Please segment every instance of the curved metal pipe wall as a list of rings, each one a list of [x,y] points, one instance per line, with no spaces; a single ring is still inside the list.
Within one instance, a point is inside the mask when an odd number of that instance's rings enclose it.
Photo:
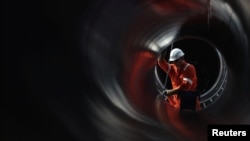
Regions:
[[[28,140],[59,140],[101,140],[105,141],[116,140],[126,141],[131,140],[194,140],[201,141],[206,140],[206,126],[211,123],[250,124],[250,116],[247,108],[250,100],[248,84],[249,70],[249,40],[250,26],[249,11],[245,5],[249,5],[249,2],[242,0],[232,2],[213,0],[204,1],[168,0],[129,0],[125,1],[113,0],[108,1],[100,0],[92,0],[83,2],[71,1],[51,2],[47,1],[39,2],[23,2],[16,6],[6,2],[5,15],[3,25],[4,29],[3,66],[3,75],[4,89],[2,109],[4,134],[3,139],[15,140],[16,138]],[[185,36],[195,36],[211,42],[219,50],[226,62],[228,75],[226,86],[220,98],[210,107],[194,113],[185,113],[180,115],[175,109],[166,105],[163,100],[157,97],[158,92],[156,82],[155,69],[157,57],[163,50],[168,48],[171,44]],[[191,44],[185,50],[195,50]],[[204,56],[209,57],[204,51]],[[27,3],[33,6],[28,7]]]

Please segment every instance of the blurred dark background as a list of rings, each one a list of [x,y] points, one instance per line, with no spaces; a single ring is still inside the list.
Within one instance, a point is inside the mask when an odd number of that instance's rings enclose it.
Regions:
[[[84,14],[87,9],[91,1],[65,0],[56,1],[52,0],[42,0],[34,1],[30,0],[18,1],[11,1],[3,0],[1,5],[2,9],[2,33],[2,46],[1,44],[2,70],[1,115],[1,140],[6,141],[33,140],[31,141],[58,140],[66,140],[70,141],[77,140],[93,140],[97,137],[90,125],[84,111],[85,107],[82,96],[89,91],[94,91],[91,79],[88,79],[87,59],[77,42],[79,20],[84,20]],[[72,129],[65,126],[64,120],[79,120],[78,125],[71,125]],[[80,132],[81,137],[77,137],[73,132]],[[75,126],[79,126],[78,131],[73,131]],[[76,118],[74,119],[64,116],[60,116],[60,114]]]

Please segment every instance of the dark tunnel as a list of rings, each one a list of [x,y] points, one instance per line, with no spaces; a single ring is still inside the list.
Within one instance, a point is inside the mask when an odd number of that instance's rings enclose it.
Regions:
[[[42,141],[46,140],[77,141],[175,141],[207,141],[207,127],[211,124],[250,124],[250,116],[248,108],[250,104],[249,86],[249,54],[250,12],[248,6],[250,2],[246,0],[147,0],[91,0],[33,1],[26,0],[22,1],[2,1],[2,74],[1,119],[1,141]],[[167,75],[157,66],[157,59],[162,52],[166,51],[168,56],[171,48],[181,48],[185,53],[185,58],[197,68],[198,86],[201,110],[180,115],[177,110],[166,105],[164,100],[158,97],[164,87],[170,88]]]

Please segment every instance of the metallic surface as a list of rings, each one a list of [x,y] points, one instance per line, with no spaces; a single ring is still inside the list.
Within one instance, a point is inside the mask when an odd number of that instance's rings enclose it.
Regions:
[[[124,141],[185,141],[189,140],[196,141],[203,141],[207,139],[207,124],[250,124],[250,116],[248,108],[250,104],[249,87],[249,54],[250,12],[247,6],[250,4],[248,0],[239,0],[235,1],[223,0],[119,0],[61,1],[45,1],[32,2],[27,1],[15,3],[5,2],[3,22],[3,48],[2,63],[3,91],[1,111],[2,115],[2,140],[75,140],[79,141],[90,140],[111,141],[115,140]],[[187,112],[181,113],[167,104],[158,94],[164,83],[165,76],[161,74],[157,68],[157,58],[162,51],[169,49],[172,43],[179,45],[188,53],[191,61],[196,62],[200,71],[201,83],[203,109],[196,112]]]

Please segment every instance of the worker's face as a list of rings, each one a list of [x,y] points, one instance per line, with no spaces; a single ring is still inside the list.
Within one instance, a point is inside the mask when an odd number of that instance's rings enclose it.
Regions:
[[[177,66],[178,67],[180,67],[181,63],[181,59],[176,59],[178,60],[173,61],[173,64]]]

